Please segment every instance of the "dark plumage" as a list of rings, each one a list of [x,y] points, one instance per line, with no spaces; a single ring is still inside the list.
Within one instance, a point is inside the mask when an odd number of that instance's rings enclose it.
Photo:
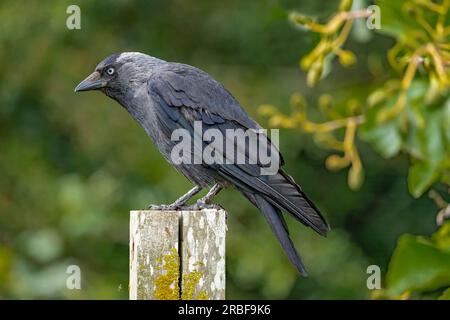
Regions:
[[[280,168],[274,175],[261,175],[262,163],[250,164],[205,163],[197,164],[175,164],[171,158],[171,152],[177,142],[171,140],[172,132],[177,129],[184,128],[193,136],[195,132],[193,126],[194,121],[200,120],[204,131],[209,128],[215,128],[224,133],[228,129],[260,129],[259,125],[247,115],[237,100],[218,82],[206,73],[192,66],[168,62],[139,53],[124,53],[113,55],[102,61],[97,67],[94,73],[77,86],[75,91],[100,90],[110,97],[118,101],[145,130],[165,159],[197,186],[171,205],[153,207],[175,209],[182,206],[194,195],[203,188],[212,187],[207,196],[196,202],[201,207],[210,202],[213,196],[219,192],[222,187],[232,185],[238,190],[253,204],[261,210],[291,261],[302,274],[306,276],[306,270],[289,236],[287,225],[283,217],[282,211],[290,213],[293,217],[322,235],[326,235],[329,228],[324,218],[291,177]],[[246,152],[242,155],[247,161],[251,156],[248,152],[236,145],[236,152]],[[258,136],[268,142],[268,149],[272,142],[261,132]],[[229,155],[223,152],[222,156],[226,159]],[[193,150],[192,157],[200,150]],[[282,165],[284,159],[279,155]]]

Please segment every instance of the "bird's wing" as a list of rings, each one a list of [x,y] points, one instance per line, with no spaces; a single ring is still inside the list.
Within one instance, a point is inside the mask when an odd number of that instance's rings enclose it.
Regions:
[[[150,89],[157,93],[171,107],[189,107],[197,111],[200,116],[202,121],[206,124],[222,123],[227,120],[237,122],[244,127],[250,129],[257,129],[261,127],[252,119],[248,115],[234,97],[218,82],[205,72],[192,66],[176,63],[164,64],[150,77],[149,82]]]
[[[239,103],[224,86],[214,79],[207,73],[197,68],[188,65],[176,63],[170,63],[160,66],[158,70],[152,74],[148,82],[149,91],[153,93],[165,103],[169,108],[166,109],[167,115],[174,121],[178,121],[181,114],[190,121],[201,120],[203,124],[226,130],[230,126],[246,130],[249,129],[262,129],[260,125],[253,120],[245,111]],[[276,145],[275,146],[265,133],[257,134],[263,138],[266,142],[268,148],[277,152],[280,165],[284,165],[284,160]],[[249,157],[248,148],[242,148],[246,151],[246,157]],[[250,170],[252,166],[242,166]]]
[[[149,78],[148,85],[149,94],[158,102],[156,104],[165,125],[173,129],[181,127],[194,134],[193,125],[194,120],[201,120],[203,124],[219,130],[226,136],[225,129],[259,128],[258,124],[249,117],[236,100],[223,86],[204,72],[189,66],[178,64],[169,64],[162,67]],[[324,235],[328,230],[328,226],[319,211],[306,196],[290,177],[281,170],[274,175],[261,175],[261,164],[248,164],[248,148],[242,148],[245,152],[246,164],[220,164],[216,163],[209,166],[225,179],[242,189],[260,195],[275,207],[288,212],[305,225],[309,226],[319,233]]]

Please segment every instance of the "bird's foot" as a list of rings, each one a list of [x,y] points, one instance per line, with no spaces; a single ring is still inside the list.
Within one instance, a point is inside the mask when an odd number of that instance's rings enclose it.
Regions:
[[[189,207],[190,210],[214,209],[218,210],[222,209],[220,206],[212,203],[214,196],[218,194],[221,190],[222,186],[218,184],[215,184],[204,197],[199,199],[195,204]]]
[[[179,204],[173,203],[168,205],[162,204],[157,205],[153,204],[148,205],[147,209],[152,210],[156,210],[167,211],[176,210],[180,208],[181,207]]]
[[[185,194],[179,198],[174,202],[168,205],[162,204],[159,205],[151,204],[148,207],[148,209],[153,210],[167,210],[165,211],[177,210],[181,209],[186,208],[185,205],[189,199],[191,199],[193,195],[197,194],[202,189],[201,187],[196,185],[195,187],[190,190]]]
[[[200,199],[194,204],[189,206],[176,204],[171,204],[167,205],[163,204],[155,205],[156,204],[151,204],[146,208],[149,210],[169,211],[178,210],[196,210],[194,211],[205,209],[214,209],[218,210],[222,209],[222,207],[216,204],[210,204]]]
[[[222,209],[219,205],[211,203],[208,203],[202,199],[198,199],[196,203],[186,208],[192,210],[213,209],[220,210]]]

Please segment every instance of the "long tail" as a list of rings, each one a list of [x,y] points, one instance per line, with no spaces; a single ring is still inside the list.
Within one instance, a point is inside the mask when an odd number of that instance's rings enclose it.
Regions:
[[[297,269],[302,276],[308,276],[307,271],[292,241],[289,236],[289,232],[285,221],[282,215],[281,211],[272,205],[266,200],[262,196],[246,191],[242,190],[238,188],[254,205],[260,209],[269,225],[279,241],[281,245],[288,257],[290,261]]]
[[[269,176],[255,176],[248,173],[236,166],[222,166],[219,171],[227,179],[253,203],[257,207],[261,210],[291,262],[295,265],[298,270],[302,275],[307,275],[306,270],[289,236],[287,225],[282,215],[282,211],[287,212],[302,223],[310,227],[321,235],[326,236],[329,227],[327,223],[316,206],[307,197],[301,189],[290,176],[281,170],[277,174]]]

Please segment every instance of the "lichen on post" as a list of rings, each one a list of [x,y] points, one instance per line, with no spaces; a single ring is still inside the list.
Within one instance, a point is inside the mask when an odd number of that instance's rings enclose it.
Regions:
[[[225,299],[225,246],[226,224],[226,212],[222,210],[210,209],[199,211],[181,211],[181,217],[183,229],[182,236],[181,256],[182,266],[182,300],[189,300],[194,299],[199,300],[207,299],[212,300]]]
[[[226,211],[214,209],[205,209],[197,211],[164,211],[152,210],[130,211],[130,299],[144,299],[167,300],[181,299],[185,300],[218,299],[225,299],[225,246],[226,224]]]
[[[179,214],[174,211],[170,212],[156,211],[130,211],[130,278],[129,293],[130,299],[178,299],[179,295],[178,287],[179,271],[179,257],[178,253],[179,247],[179,228],[178,224],[179,218]]]

